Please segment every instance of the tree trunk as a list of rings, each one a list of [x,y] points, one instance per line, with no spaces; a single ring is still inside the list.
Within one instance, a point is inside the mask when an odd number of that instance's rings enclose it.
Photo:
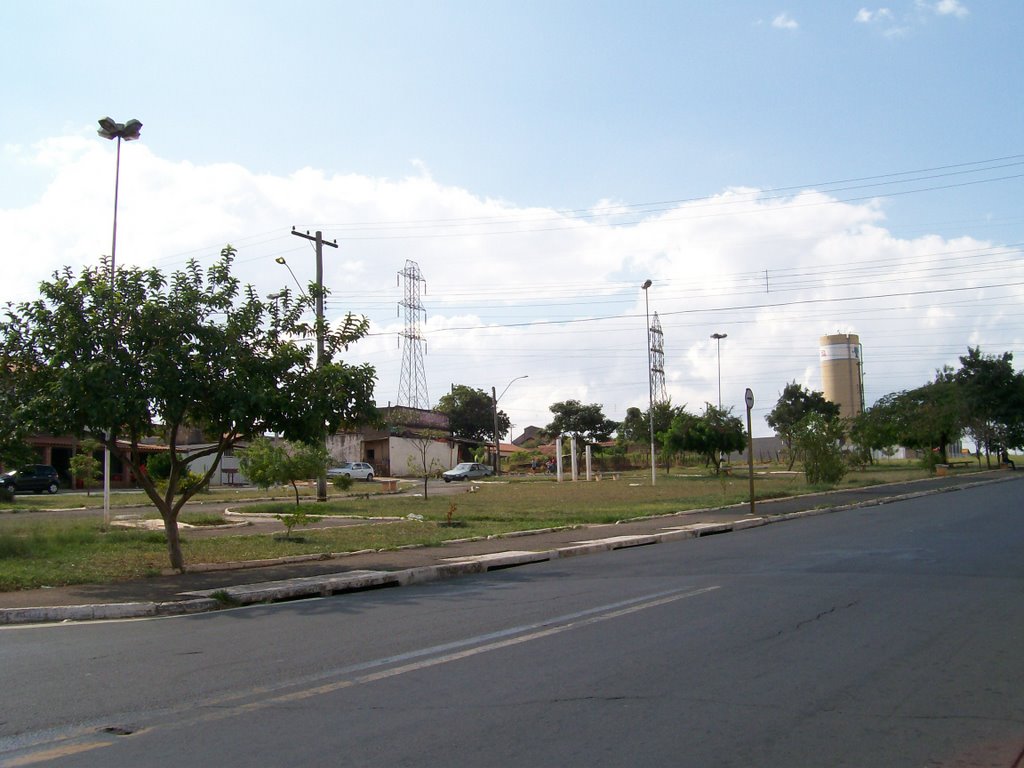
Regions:
[[[178,525],[177,522],[177,516],[164,515],[164,526],[167,542],[168,552],[172,569],[180,572],[184,572],[184,564],[181,550]]]
[[[794,450],[792,441],[787,441],[786,443],[788,451],[788,458],[787,471],[792,471],[796,459],[796,455]]]
[[[300,503],[299,498],[299,492],[295,481],[292,479],[291,483],[293,487],[295,495],[295,499],[296,507],[298,507]]]
[[[426,473],[425,472],[424,479],[424,499],[427,499],[427,489],[428,477]]]

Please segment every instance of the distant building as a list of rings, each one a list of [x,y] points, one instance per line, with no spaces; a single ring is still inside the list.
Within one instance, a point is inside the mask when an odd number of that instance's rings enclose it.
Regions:
[[[376,477],[400,477],[422,475],[425,450],[426,464],[440,472],[448,469],[459,462],[458,443],[452,439],[447,415],[433,411],[401,406],[390,406],[379,409],[382,426],[364,428],[358,431],[336,433],[328,438],[327,445],[333,463],[338,464],[344,461],[362,461],[373,465]]]
[[[518,437],[512,440],[512,444],[518,447],[535,447],[539,442],[543,442],[542,428],[534,426],[529,426],[524,429],[522,434]]]
[[[782,461],[786,450],[785,442],[779,437],[775,435],[768,437],[753,437],[753,455],[755,463],[769,463]],[[742,451],[734,452],[729,455],[728,460],[730,464],[749,463],[747,448]]]

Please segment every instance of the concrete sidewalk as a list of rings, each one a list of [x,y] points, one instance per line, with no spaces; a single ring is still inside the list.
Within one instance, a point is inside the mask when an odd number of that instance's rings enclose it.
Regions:
[[[0,593],[0,625],[24,623],[176,615],[209,611],[240,605],[334,594],[371,588],[406,585],[559,558],[606,552],[616,549],[724,533],[798,518],[996,482],[1011,481],[1023,476],[1001,470],[757,502],[754,516],[747,505],[690,511],[621,523],[542,531],[484,539],[451,542],[443,546],[354,553],[318,559],[302,558],[226,570],[222,567],[194,565],[187,573],[109,584],[73,586]]]

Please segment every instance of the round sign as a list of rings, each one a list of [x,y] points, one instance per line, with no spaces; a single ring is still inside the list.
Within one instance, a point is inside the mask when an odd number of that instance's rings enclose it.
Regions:
[[[747,409],[752,409],[754,402],[754,398],[752,390],[748,387],[745,392],[745,401]]]

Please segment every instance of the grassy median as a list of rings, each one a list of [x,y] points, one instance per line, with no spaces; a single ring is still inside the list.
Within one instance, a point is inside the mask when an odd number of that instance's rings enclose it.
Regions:
[[[547,477],[501,478],[460,488],[454,495],[415,496],[406,494],[334,493],[326,504],[304,501],[301,507],[308,514],[343,515],[366,519],[366,524],[319,530],[296,526],[289,540],[282,535],[256,535],[244,528],[233,529],[231,535],[200,536],[185,528],[181,535],[186,563],[234,562],[304,554],[394,549],[402,546],[439,544],[448,540],[541,528],[615,522],[625,519],[748,502],[749,481],[745,475],[714,477],[697,468],[658,474],[657,486],[651,487],[649,473],[624,473],[614,480],[606,473],[600,482],[557,483]],[[99,583],[157,575],[169,564],[163,532],[102,527],[99,517],[59,518],[29,511],[35,503],[53,509],[52,502],[76,498],[62,495],[54,497],[18,497],[13,504],[0,505],[0,591],[83,583]],[[235,505],[248,512],[279,514],[295,511],[294,497],[279,490],[272,501],[243,503],[249,497],[267,498],[266,492],[204,494],[204,504],[187,507],[181,521],[203,526],[219,523],[222,509]],[[800,474],[782,472],[780,467],[759,470],[755,480],[756,499],[776,498],[822,490],[808,487]],[[840,487],[852,487],[927,477],[926,472],[909,464],[876,466],[847,475]],[[131,494],[116,494],[119,502]]]

